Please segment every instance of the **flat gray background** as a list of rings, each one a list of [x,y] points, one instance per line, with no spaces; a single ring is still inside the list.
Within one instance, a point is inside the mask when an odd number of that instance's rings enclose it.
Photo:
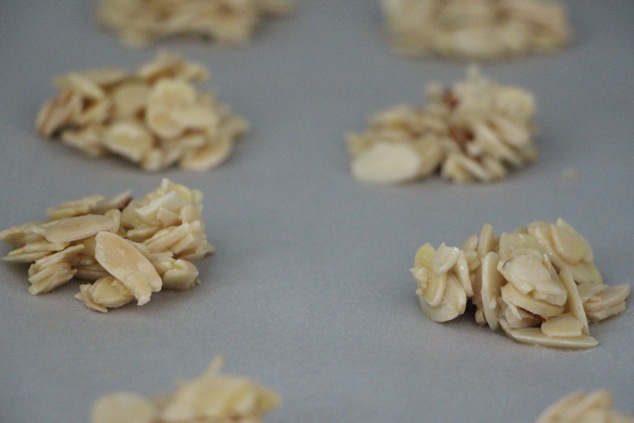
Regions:
[[[186,293],[161,292],[142,308],[131,305],[104,315],[92,312],[72,298],[78,287],[75,281],[45,296],[29,296],[26,267],[0,263],[0,422],[87,422],[92,402],[108,391],[123,389],[153,396],[172,390],[176,379],[196,377],[218,353],[227,357],[227,372],[249,376],[282,394],[284,405],[267,416],[267,422],[532,422],[547,404],[576,389],[611,388],[617,409],[634,415],[634,306],[617,318],[590,327],[601,346],[585,352],[564,352],[520,345],[475,324],[471,315],[443,325],[428,321],[419,310],[409,270],[417,247],[424,242],[458,244],[488,221],[500,233],[537,220],[567,219],[591,242],[598,265],[608,283],[633,283],[634,133],[634,1],[567,1],[576,34],[574,45],[559,55],[542,56],[483,66],[483,72],[494,80],[531,89],[538,103],[540,161],[497,184],[460,186],[436,179],[400,187],[360,185],[349,177],[343,134],[364,129],[367,115],[398,103],[423,104],[423,85],[435,79],[447,84],[464,77],[464,65],[440,60],[407,60],[389,55],[377,0],[302,0],[294,17],[268,23],[249,47],[232,49],[197,41],[169,42],[144,50],[129,50],[94,24],[95,1],[0,1],[0,212],[2,228],[44,218],[44,209],[59,202],[97,193],[112,195],[129,188],[139,197],[158,186],[163,176],[205,191],[204,214],[210,240],[218,247],[218,254],[198,262],[203,285]],[[146,174],[118,159],[89,159],[59,143],[40,140],[34,130],[34,119],[42,102],[55,94],[51,78],[71,70],[116,65],[132,69],[150,60],[159,49],[168,49],[210,66],[213,79],[203,85],[250,120],[253,129],[224,166],[206,174],[175,170]],[[576,183],[562,179],[563,169],[576,169],[580,177]],[[2,256],[10,251],[9,245],[1,245]]]

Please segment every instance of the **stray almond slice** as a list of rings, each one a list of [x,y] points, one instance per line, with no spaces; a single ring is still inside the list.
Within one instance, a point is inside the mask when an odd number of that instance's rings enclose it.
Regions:
[[[114,223],[112,219],[108,217],[100,215],[90,214],[86,215],[70,217],[58,220],[51,226],[46,229],[43,235],[49,242],[71,242],[90,237],[101,231],[109,231],[113,229]]]
[[[95,259],[113,276],[122,282],[127,289],[131,292],[138,301],[138,305],[142,305],[150,301],[151,293],[160,291],[162,285],[162,281],[156,270],[149,260],[136,248],[129,242],[117,235],[109,232],[99,232],[96,236]]]
[[[500,319],[500,324],[505,333],[512,339],[517,342],[527,344],[566,349],[585,349],[594,347],[598,345],[598,341],[594,338],[588,335],[583,335],[576,337],[553,337],[543,334],[541,329],[536,327],[517,329],[511,329],[506,321]]]
[[[541,330],[544,334],[553,337],[575,337],[583,335],[584,324],[570,313],[565,313],[563,314],[549,319],[542,323]]]
[[[368,150],[353,159],[351,163],[351,171],[354,178],[360,181],[381,184],[395,184],[407,182],[415,179],[420,175],[421,160],[419,156],[410,145],[401,143],[392,144],[379,142],[374,145]]]

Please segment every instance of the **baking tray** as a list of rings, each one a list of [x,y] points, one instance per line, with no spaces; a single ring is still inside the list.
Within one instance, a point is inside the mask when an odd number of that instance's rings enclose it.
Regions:
[[[566,219],[588,239],[607,284],[633,282],[634,120],[634,3],[627,1],[566,1],[575,33],[574,43],[561,53],[482,65],[484,75],[500,83],[518,85],[532,91],[537,101],[539,161],[496,184],[457,185],[436,178],[395,188],[362,184],[350,178],[343,137],[346,132],[363,130],[368,115],[398,103],[423,104],[423,87],[432,80],[448,84],[463,78],[466,64],[433,59],[407,60],[389,54],[377,0],[302,1],[293,17],[268,22],[250,45],[235,49],[194,40],[169,41],[146,49],[130,50],[95,25],[95,1],[66,0],[43,2],[6,0],[0,3],[0,145],[1,228],[44,218],[44,209],[60,202],[98,193],[110,196],[130,188],[139,197],[157,187],[164,176],[204,192],[204,216],[210,241],[218,247],[218,253],[197,263],[204,284],[186,293],[164,292],[142,307],[131,305],[104,315],[90,311],[73,298],[78,286],[73,282],[43,297],[27,294],[26,266],[0,264],[0,422],[87,422],[92,403],[105,392],[123,390],[154,396],[174,389],[176,379],[196,377],[216,355],[225,355],[227,372],[248,376],[282,394],[283,406],[267,415],[268,422],[532,422],[546,406],[570,391],[608,388],[614,393],[615,409],[634,414],[634,331],[632,306],[621,316],[590,327],[601,345],[588,351],[566,352],[522,345],[476,325],[471,314],[444,325],[431,322],[421,314],[409,270],[416,250],[424,242],[458,244],[488,221],[499,234],[536,220]],[[54,94],[52,77],[67,71],[106,66],[138,67],[164,49],[209,66],[213,78],[203,85],[251,122],[252,128],[227,164],[212,172],[194,173],[174,169],[148,174],[116,158],[90,159],[59,143],[40,140],[33,127],[40,104]],[[578,172],[576,181],[565,177],[569,169]]]

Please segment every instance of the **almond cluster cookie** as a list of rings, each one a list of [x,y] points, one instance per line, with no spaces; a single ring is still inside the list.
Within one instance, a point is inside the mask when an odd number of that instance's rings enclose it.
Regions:
[[[537,150],[532,140],[534,132],[533,118],[535,111],[535,101],[530,93],[518,87],[500,85],[482,77],[475,68],[470,68],[466,79],[447,89],[435,83],[427,86],[428,104],[422,107],[398,106],[382,112],[372,117],[365,132],[358,134],[352,133],[347,136],[348,153],[351,159],[351,171],[354,178],[360,181],[383,184],[394,184],[407,182],[427,177],[439,170],[442,177],[457,182],[489,182],[505,178],[509,170],[524,166],[537,158]]]
[[[528,54],[532,52],[550,52],[561,48],[570,42],[572,34],[566,11],[562,5],[556,2],[547,0],[381,0],[385,24],[393,51],[399,54],[409,56],[423,56],[436,55],[454,59],[471,60],[493,60]]]
[[[248,130],[248,123],[244,118],[232,114],[230,108],[216,100],[212,92],[198,92],[192,84],[207,80],[209,71],[200,64],[184,60],[174,55],[164,53],[158,55],[156,59],[132,73],[119,69],[98,69],[82,72],[74,72],[58,77],[55,82],[60,91],[58,95],[44,104],[37,117],[36,126],[40,135],[45,138],[60,138],[67,144],[93,157],[108,153],[117,155],[148,170],[155,171],[174,165],[189,170],[203,171],[212,169],[223,163],[232,152],[234,143]]]
[[[175,391],[167,395],[151,398],[128,392],[116,392],[105,395],[97,400],[93,408],[91,422],[96,423],[238,423],[260,423],[265,413],[278,406],[281,400],[277,394],[246,378],[227,375],[219,373],[224,360],[216,358],[205,372],[199,377],[190,381],[181,381]]]
[[[208,37],[218,41],[235,44],[241,44],[251,39],[257,26],[266,18],[289,14],[294,8],[295,0],[101,0],[98,12],[98,16],[102,25],[117,32],[126,44],[133,47],[143,46],[164,38],[178,36],[192,36]]]
[[[569,349],[589,348],[597,345],[597,340],[589,335],[589,322],[597,322],[621,313],[626,309],[626,300],[630,293],[630,284],[610,286],[605,284],[593,261],[593,253],[586,239],[561,218],[554,224],[537,221],[515,231],[495,236],[491,225],[485,224],[479,236],[473,235],[464,242],[461,248],[447,246],[443,243],[437,249],[426,243],[416,253],[412,274],[418,285],[417,292],[422,310],[430,319],[439,322],[446,322],[463,314],[469,301],[476,306],[475,318],[478,324],[494,330],[502,329],[505,334],[517,342]]]
[[[109,308],[117,308],[136,300],[139,306],[147,303],[153,294],[163,289],[188,290],[199,284],[198,271],[193,262],[213,253],[216,249],[207,241],[202,215],[202,193],[164,179],[160,187],[140,200],[133,200],[128,192],[109,199],[97,194],[47,209],[48,220],[15,226],[0,232],[0,239],[17,247],[3,258],[6,262],[31,263],[28,272],[30,285],[29,292],[35,295],[49,292],[65,284],[74,278],[94,282],[80,285],[76,298],[84,302],[89,309],[106,313]]]

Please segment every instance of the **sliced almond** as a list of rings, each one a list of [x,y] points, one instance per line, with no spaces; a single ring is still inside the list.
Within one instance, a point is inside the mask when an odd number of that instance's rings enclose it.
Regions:
[[[456,318],[464,313],[467,299],[464,289],[454,276],[450,276],[447,280],[447,286],[446,293],[441,303],[434,307],[421,297],[419,297],[420,306],[424,314],[432,320],[438,322],[445,322]]]
[[[571,226],[567,222],[560,218],[558,219],[556,224],[551,226],[551,236],[554,247],[560,256],[570,264],[576,264],[586,257],[592,260],[592,255],[590,247],[585,238],[583,237]]]
[[[566,310],[574,317],[582,323],[582,332],[585,334],[589,334],[588,320],[584,309],[583,302],[579,293],[578,288],[568,269],[564,269],[559,275],[561,281],[566,289],[568,298],[566,304]]]
[[[563,305],[566,300],[566,292],[562,285],[551,277],[551,273],[544,265],[543,261],[532,255],[520,255],[509,260],[498,264],[498,269],[505,279],[512,283],[519,291],[525,294],[532,293],[536,298],[545,300],[556,305]]]
[[[564,311],[564,307],[551,304],[545,301],[539,300],[527,294],[525,294],[516,289],[513,284],[508,283],[501,288],[501,294],[503,299],[520,307],[539,317],[546,319],[559,315]]]
[[[90,214],[86,215],[64,218],[57,221],[44,232],[44,237],[49,241],[55,243],[71,242],[90,237],[101,231],[108,231],[112,230],[114,226],[114,222],[108,217],[100,215]]]
[[[499,258],[498,254],[494,252],[488,252],[482,259],[482,281],[481,290],[482,306],[485,318],[489,327],[493,330],[497,330],[500,311],[499,310],[498,299],[500,295],[504,279],[497,269]]]
[[[585,349],[595,347],[598,343],[596,339],[588,335],[583,335],[576,337],[553,337],[545,335],[540,328],[530,327],[532,328],[511,329],[505,320],[500,320],[500,324],[504,331],[509,337],[517,342],[527,344],[566,349]]]
[[[458,259],[460,251],[457,247],[449,247],[442,243],[436,250],[432,262],[432,268],[436,274],[440,275],[449,271],[456,263]]]
[[[546,335],[553,337],[577,337],[582,335],[584,330],[584,324],[570,313],[566,313],[556,316],[543,322],[541,326],[541,331]]]
[[[376,143],[374,146],[354,159],[351,164],[351,171],[354,178],[360,181],[382,184],[397,184],[407,182],[418,178],[422,162],[419,156],[410,145],[400,143],[396,144],[382,143]]]
[[[162,284],[161,279],[151,262],[146,258],[129,242],[115,234],[107,232],[99,232],[96,236],[95,258],[110,274],[122,282],[127,289],[131,292],[138,301],[138,305],[142,305],[150,301],[151,293],[160,291]]]

